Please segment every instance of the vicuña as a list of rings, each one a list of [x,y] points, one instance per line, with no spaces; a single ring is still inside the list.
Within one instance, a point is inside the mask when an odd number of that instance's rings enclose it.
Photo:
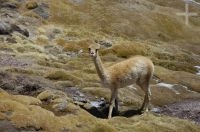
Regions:
[[[93,44],[89,46],[89,54],[92,58],[94,62],[98,75],[99,76],[104,87],[109,88],[110,88],[111,92],[111,95],[109,109],[108,118],[110,119],[112,115],[113,108],[115,104],[115,108],[117,112],[118,110],[118,99],[117,95],[118,93],[118,89],[136,83],[145,93],[144,101],[140,109],[138,110],[143,111],[144,111],[148,110],[148,106],[150,99],[151,92],[150,91],[150,81],[152,77],[154,69],[154,66],[151,60],[145,57],[141,56],[136,56],[131,58],[115,64],[107,68],[106,69],[102,63],[102,62],[98,52],[100,48],[100,44]]]

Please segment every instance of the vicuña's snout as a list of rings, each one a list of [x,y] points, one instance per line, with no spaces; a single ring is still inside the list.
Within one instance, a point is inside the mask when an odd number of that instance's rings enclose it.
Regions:
[[[95,54],[94,52],[90,52],[89,54],[92,58],[93,56],[94,58]]]

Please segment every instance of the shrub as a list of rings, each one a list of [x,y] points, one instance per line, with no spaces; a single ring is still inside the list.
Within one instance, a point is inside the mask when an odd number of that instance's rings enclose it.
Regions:
[[[118,57],[127,58],[134,55],[147,55],[148,50],[146,45],[138,44],[122,44],[118,45],[113,46],[113,49],[112,47],[114,54],[115,52]]]
[[[29,0],[26,4],[26,8],[29,9],[34,9],[38,7],[38,5],[36,1],[32,0],[31,1]]]

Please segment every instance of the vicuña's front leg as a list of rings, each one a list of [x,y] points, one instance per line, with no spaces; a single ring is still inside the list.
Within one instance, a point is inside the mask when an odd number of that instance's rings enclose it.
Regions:
[[[115,102],[115,100],[117,96],[117,89],[113,89],[112,91],[111,89],[111,97],[110,101],[109,110],[108,118],[109,120],[112,116],[112,113]],[[117,104],[118,104],[118,103],[117,102]]]
[[[116,113],[118,114],[119,113],[118,110],[118,97],[116,95],[115,101],[115,105]]]

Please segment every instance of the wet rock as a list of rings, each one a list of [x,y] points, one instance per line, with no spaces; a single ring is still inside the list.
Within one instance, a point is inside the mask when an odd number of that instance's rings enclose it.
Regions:
[[[160,109],[158,108],[153,108],[152,107],[151,112],[158,113],[160,112]]]
[[[90,103],[92,106],[97,108],[104,107],[106,104],[105,100],[100,100],[96,101],[91,101]]]
[[[193,66],[195,67],[197,71],[196,75],[199,75],[200,77],[200,66]]]

